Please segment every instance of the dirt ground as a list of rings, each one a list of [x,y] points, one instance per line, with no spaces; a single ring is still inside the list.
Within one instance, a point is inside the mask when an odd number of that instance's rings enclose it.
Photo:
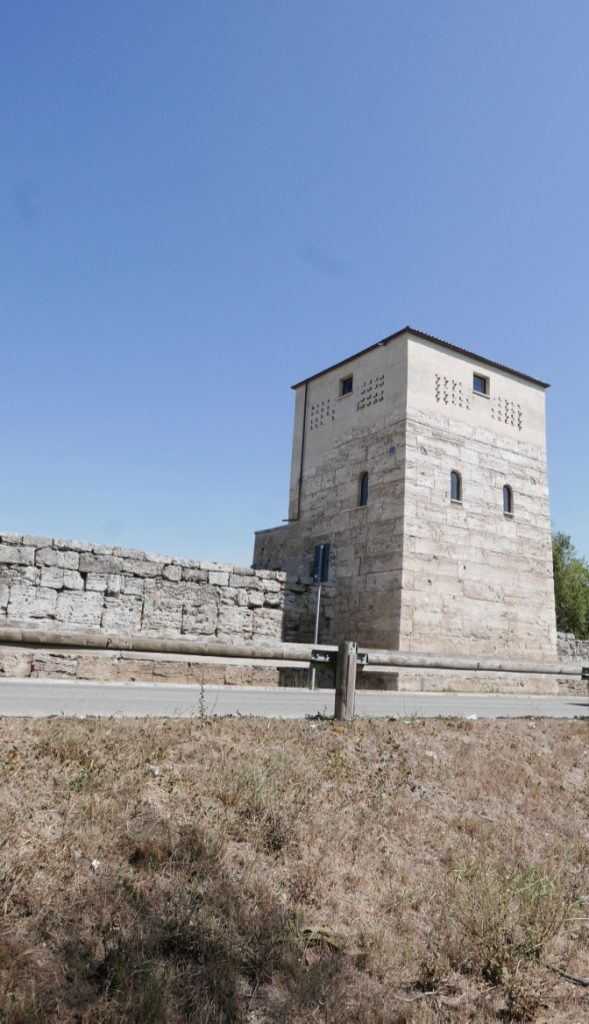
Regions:
[[[358,721],[346,726],[328,721],[199,720],[0,720],[0,1022],[197,1022],[201,1024],[419,1024],[511,1021],[580,1024],[589,1018],[589,945],[589,792],[586,768],[588,726],[580,721]]]

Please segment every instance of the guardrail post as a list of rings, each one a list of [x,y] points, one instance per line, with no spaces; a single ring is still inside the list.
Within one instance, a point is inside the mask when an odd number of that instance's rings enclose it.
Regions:
[[[353,718],[354,713],[356,673],[358,644],[350,641],[343,641],[338,646],[338,653],[336,669],[334,719],[339,720]]]

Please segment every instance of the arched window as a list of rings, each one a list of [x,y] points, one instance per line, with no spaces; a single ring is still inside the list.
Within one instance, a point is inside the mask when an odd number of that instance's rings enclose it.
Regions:
[[[503,487],[503,510],[504,514],[513,514],[513,493],[511,488],[508,484]]]
[[[358,504],[360,506],[366,506],[368,502],[368,472],[363,472],[359,481]]]
[[[462,502],[462,478],[460,473],[456,471],[452,471],[450,475],[451,493],[451,500],[457,502]]]

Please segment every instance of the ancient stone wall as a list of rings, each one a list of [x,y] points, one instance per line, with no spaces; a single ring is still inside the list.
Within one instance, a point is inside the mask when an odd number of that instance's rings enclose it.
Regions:
[[[172,637],[183,636],[202,640],[282,641],[285,594],[285,574],[207,562],[197,562],[133,550],[42,537],[2,534],[0,538],[0,633],[2,624],[103,631],[109,635],[142,634]]]
[[[589,640],[579,640],[573,634],[567,633],[558,633],[557,638],[558,658],[563,661],[583,662],[584,664],[589,665]]]
[[[192,561],[119,548],[103,547],[86,543],[2,533],[0,537],[0,638],[2,625],[68,631],[100,631],[112,637],[129,634],[194,638],[202,640],[257,641],[308,640],[313,625],[316,588],[310,584],[310,565],[300,567],[300,572],[287,583],[284,573],[272,570],[255,570],[224,564]],[[558,655],[561,660],[589,664],[589,641],[578,641],[571,633],[558,635]],[[329,624],[334,613],[333,584],[324,587],[320,642],[332,642]],[[281,549],[281,528],[259,536],[259,543],[268,543],[268,564],[273,562],[272,548]],[[351,619],[347,624],[350,638],[360,639]],[[288,622],[298,627],[289,630]]]

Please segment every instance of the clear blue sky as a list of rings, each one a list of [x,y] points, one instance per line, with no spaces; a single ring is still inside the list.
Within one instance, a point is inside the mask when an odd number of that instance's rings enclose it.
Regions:
[[[549,462],[553,520],[589,558],[588,394],[589,256],[589,6],[585,0],[295,0],[102,0],[98,3],[21,0],[4,4],[1,14],[0,291],[3,456],[1,530],[74,537],[195,557],[249,563],[254,529],[278,524],[286,514],[293,404],[290,384],[408,324],[553,383],[548,395]]]

